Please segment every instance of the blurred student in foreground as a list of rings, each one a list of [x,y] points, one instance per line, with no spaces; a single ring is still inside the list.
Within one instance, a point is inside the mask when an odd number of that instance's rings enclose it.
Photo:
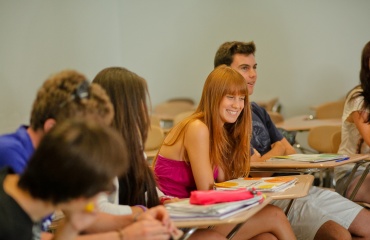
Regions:
[[[98,84],[89,84],[85,76],[73,70],[65,70],[50,76],[44,83],[38,92],[32,108],[30,126],[22,126],[14,133],[4,135],[0,137],[0,166],[8,166],[16,173],[22,173],[26,167],[31,156],[42,140],[45,135],[56,125],[60,124],[68,118],[89,118],[107,125],[111,125],[114,113],[112,105],[105,91]],[[135,221],[135,215],[119,216],[97,212],[95,221],[84,230],[85,233],[91,233],[104,232],[120,229]],[[150,211],[154,217],[150,222],[154,223],[157,221],[156,216],[164,215],[166,219],[167,213],[163,208],[156,208]],[[136,238],[143,237],[150,239],[156,235],[150,235],[151,231],[144,232],[139,230],[131,233],[136,233]],[[134,234],[126,238],[129,239],[135,238]],[[100,240],[112,238],[103,238],[101,235]],[[166,234],[163,237],[165,240],[168,235]],[[43,232],[43,234],[48,236],[49,234]],[[81,238],[86,239],[86,235]]]
[[[27,167],[21,175],[12,173],[11,168],[6,168],[0,171],[0,239],[14,240],[31,239],[40,239],[41,229],[41,220],[56,210],[62,210],[65,215],[63,222],[52,239],[76,239],[77,235],[95,220],[97,216],[96,199],[99,192],[109,192],[114,190],[113,177],[126,173],[128,162],[125,144],[119,135],[109,127],[90,120],[76,121],[71,120],[59,124],[46,134],[29,162]],[[148,223],[165,237],[169,237],[173,227],[166,212],[159,210],[153,213],[148,212],[137,217],[136,222],[121,230],[92,235],[95,239],[128,239],[129,236],[137,231],[149,231]],[[152,221],[156,217],[158,221]]]

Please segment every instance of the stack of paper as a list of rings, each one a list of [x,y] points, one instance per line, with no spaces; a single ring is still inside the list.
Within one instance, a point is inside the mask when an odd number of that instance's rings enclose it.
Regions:
[[[350,156],[339,154],[293,154],[289,155],[281,156],[276,156],[266,161],[274,161],[291,160],[305,162],[314,162],[333,161],[341,161],[348,160]]]
[[[189,199],[171,203],[164,205],[168,211],[172,219],[189,220],[196,221],[197,219],[201,220],[208,219],[222,219],[228,217],[245,210],[255,206],[263,199],[263,195],[256,195],[255,197],[245,200],[224,203],[220,203],[208,205],[195,205],[189,203]]]
[[[255,189],[255,190],[263,192],[276,192],[283,191],[293,186],[297,180],[297,178],[290,176],[285,176],[281,177],[277,177],[257,178],[241,178],[235,179],[220,183],[214,183],[216,190],[227,190],[239,188]]]

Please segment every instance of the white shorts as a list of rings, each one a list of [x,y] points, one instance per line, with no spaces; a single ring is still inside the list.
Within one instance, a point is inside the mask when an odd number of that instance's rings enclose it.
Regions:
[[[343,196],[346,196],[347,194],[347,192],[345,188],[345,184],[347,181],[352,170],[350,171],[349,171],[341,178],[336,181],[336,184],[335,188],[336,192],[340,192],[341,194],[343,191]],[[353,177],[351,181],[347,187],[347,189],[349,185],[351,185],[352,182],[354,182],[354,180],[363,174],[364,170],[362,169],[358,170],[357,170]]]
[[[357,204],[343,197],[336,192],[315,187],[311,187],[309,194],[305,197],[296,199],[293,204],[288,216],[289,221],[298,240],[312,240],[321,226],[326,222],[330,220],[334,221],[347,229],[348,229],[351,224],[358,214],[363,208]],[[285,210],[290,200],[276,200],[271,203]]]

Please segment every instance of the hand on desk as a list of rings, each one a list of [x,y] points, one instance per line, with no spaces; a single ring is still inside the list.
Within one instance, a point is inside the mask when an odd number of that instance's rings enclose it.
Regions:
[[[254,154],[251,157],[251,162],[263,162],[265,161],[264,157],[263,159],[261,155],[256,149],[252,149],[254,150]],[[248,174],[252,177],[268,177],[272,176],[273,173],[257,172],[251,172]]]
[[[254,153],[251,158],[251,161],[254,162],[264,162],[268,159],[274,156],[286,155],[286,149],[284,144],[283,141],[278,141],[271,145],[271,150],[265,154],[263,155],[262,155],[254,148],[253,147]]]
[[[253,162],[264,162],[272,157],[276,156],[293,154],[297,152],[295,150],[285,138],[284,137],[281,141],[277,141],[271,145],[271,150],[261,156],[261,154],[255,149],[254,148],[254,153],[251,158],[252,163]],[[250,174],[251,176],[256,177],[267,177],[272,176],[273,172],[268,172],[260,173],[262,172],[256,173],[255,172]]]
[[[165,208],[162,206],[158,206],[149,209],[149,210],[139,215],[136,222],[132,224],[125,228],[122,232],[126,240],[127,239],[169,239],[170,235],[174,239],[178,239],[183,234],[174,224]]]
[[[177,202],[181,200],[182,199],[176,198],[178,197],[174,197],[170,199],[168,199],[163,201],[163,204],[169,204],[167,203]]]

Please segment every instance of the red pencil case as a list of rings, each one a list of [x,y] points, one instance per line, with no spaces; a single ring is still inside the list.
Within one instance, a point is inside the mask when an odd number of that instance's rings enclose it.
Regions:
[[[196,191],[192,191],[190,197],[190,203],[192,204],[203,205],[219,203],[237,201],[250,199],[256,197],[254,196],[262,195],[262,193],[254,190],[250,191],[250,190],[243,189],[229,190],[224,191],[216,190]],[[263,202],[263,197],[262,200]]]

